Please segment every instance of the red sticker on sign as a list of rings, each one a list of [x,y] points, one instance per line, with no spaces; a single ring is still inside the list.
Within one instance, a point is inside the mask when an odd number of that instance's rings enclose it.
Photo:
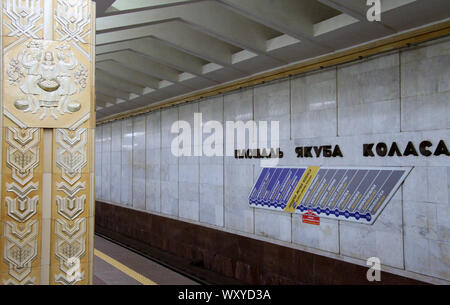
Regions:
[[[311,210],[309,210],[304,214],[302,216],[302,222],[304,223],[316,225],[320,225],[320,217],[315,213]]]

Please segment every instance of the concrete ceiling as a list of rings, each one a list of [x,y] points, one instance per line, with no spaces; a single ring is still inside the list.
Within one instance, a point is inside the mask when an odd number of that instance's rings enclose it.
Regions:
[[[381,0],[382,6],[381,22],[368,22],[366,18],[366,0],[116,0],[98,1],[97,16],[97,118],[101,119],[115,114],[142,107],[184,94],[306,59],[321,55],[450,17],[450,0]]]

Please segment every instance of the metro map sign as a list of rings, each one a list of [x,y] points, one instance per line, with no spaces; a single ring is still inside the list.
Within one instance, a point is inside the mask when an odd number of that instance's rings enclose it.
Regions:
[[[249,206],[301,214],[315,212],[319,217],[370,224],[374,222],[410,172],[411,168],[399,167],[367,168],[359,167],[355,168],[347,167],[327,167],[311,166],[307,167],[285,167],[263,168],[249,196]]]

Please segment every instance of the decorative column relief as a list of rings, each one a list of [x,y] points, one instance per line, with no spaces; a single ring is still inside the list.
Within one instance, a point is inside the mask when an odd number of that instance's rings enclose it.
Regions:
[[[55,14],[55,25],[56,41],[66,41],[68,42],[90,60],[90,54],[87,47],[92,38],[91,36],[92,32],[92,24],[91,13],[89,8],[89,4],[87,1],[67,0],[57,0]]]
[[[38,208],[40,196],[39,190],[40,180],[37,172],[40,165],[40,157],[41,131],[37,128],[24,129],[9,127],[5,129],[4,139],[6,143],[4,154],[5,165],[3,171],[5,178],[3,192],[6,214],[2,215],[2,221],[4,228],[4,239],[3,260],[8,266],[8,275],[11,277],[7,280],[3,274],[2,278],[3,284],[37,284],[37,278],[32,273],[32,265],[36,260],[38,264],[38,245],[40,226]]]
[[[86,214],[86,208],[87,196],[86,192],[89,182],[84,174],[88,164],[88,129],[81,128],[74,131],[67,129],[55,129],[56,164],[57,170],[54,177],[56,192],[55,196],[56,206],[56,211],[54,227],[55,237],[54,253],[59,262],[59,270],[55,271],[54,279],[56,283],[69,284],[74,284],[85,279],[85,273],[82,269],[80,263],[86,253],[87,243],[87,227],[88,217]]]
[[[25,43],[12,48],[5,54],[4,80],[9,80],[3,85],[7,92],[4,96],[4,105],[5,115],[19,126],[40,126],[49,128],[68,127],[74,124],[90,113],[90,102],[91,88],[86,85],[90,82],[89,68],[89,60],[67,43],[43,40],[30,40]]]
[[[0,284],[88,284],[92,282],[93,230],[94,181],[92,144],[95,125],[94,79],[95,63],[95,6],[91,0],[3,0],[1,6],[0,64],[2,79],[0,95],[0,139],[2,143],[0,217]]]
[[[88,3],[74,0],[58,0],[57,3],[55,18],[56,19],[55,30],[60,36],[57,41],[67,40],[68,41],[74,41],[85,44],[89,43],[86,36],[90,34],[90,22],[91,22]]]
[[[3,47],[5,51],[17,44],[21,44],[29,38],[38,39],[43,39],[43,0],[6,0],[2,1],[3,11],[3,22],[2,26],[5,37]]]
[[[15,108],[24,112],[29,112],[33,114],[38,114],[41,121],[49,115],[55,120],[66,113],[73,113],[79,111],[82,106],[80,102],[72,99],[72,96],[83,91],[86,87],[87,69],[84,64],[79,64],[77,59],[70,47],[64,43],[56,45],[48,42],[43,42],[32,40],[20,51],[17,57],[11,59],[7,73],[10,85],[20,88],[22,95],[14,103]]]

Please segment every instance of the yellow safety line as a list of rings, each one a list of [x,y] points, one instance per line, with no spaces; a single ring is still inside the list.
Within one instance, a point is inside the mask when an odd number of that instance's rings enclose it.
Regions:
[[[137,281],[144,285],[158,285],[155,282],[138,273],[114,259],[96,249],[94,249],[94,255],[98,257],[104,261]]]

